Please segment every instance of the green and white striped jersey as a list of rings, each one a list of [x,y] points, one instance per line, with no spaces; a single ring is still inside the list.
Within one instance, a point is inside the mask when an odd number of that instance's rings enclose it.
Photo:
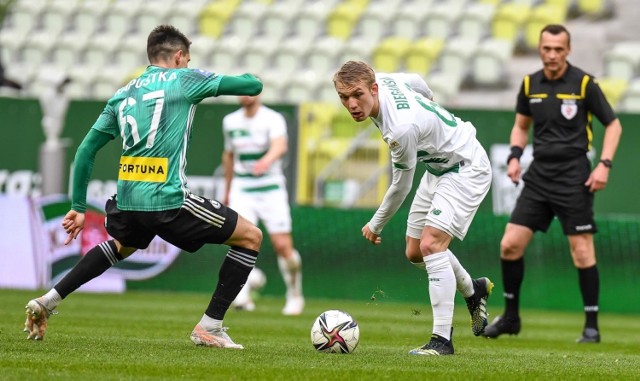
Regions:
[[[161,211],[180,207],[188,193],[186,172],[186,158],[191,136],[192,124],[197,104],[205,98],[218,95],[218,89],[222,76],[202,70],[185,68],[168,69],[150,65],[142,75],[116,91],[95,123],[92,128],[115,137],[121,136],[123,143],[121,158],[118,171],[117,194],[117,205],[120,210],[151,211]]]

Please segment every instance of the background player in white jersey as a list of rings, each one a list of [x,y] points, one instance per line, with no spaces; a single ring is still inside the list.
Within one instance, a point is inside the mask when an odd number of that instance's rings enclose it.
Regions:
[[[78,237],[84,226],[87,187],[97,152],[110,141],[122,136],[122,149],[116,195],[107,201],[105,226],[111,238],[88,251],[67,275],[42,297],[29,301],[26,307],[27,316],[25,327],[29,339],[43,339],[47,325],[47,320],[61,301],[78,288],[139,249],[145,249],[156,235],[188,252],[195,252],[205,244],[227,244],[230,248],[220,268],[218,283],[207,309],[191,333],[191,340],[197,345],[222,348],[243,349],[242,345],[233,342],[222,325],[223,318],[254,266],[262,241],[262,233],[256,226],[221,203],[191,194],[187,186],[186,159],[196,105],[207,97],[223,95],[256,95],[262,91],[262,83],[252,75],[226,76],[195,69],[188,69],[190,41],[177,28],[161,24],[150,33],[147,42],[147,53],[150,64],[142,75],[116,91],[78,148],[74,162],[72,206],[61,223],[68,235],[65,244]],[[101,317],[95,317],[98,325]]]
[[[288,148],[286,121],[283,115],[263,105],[259,96],[239,96],[241,108],[225,116],[223,120],[224,148],[222,159],[226,189],[225,202],[245,218],[257,225],[261,220],[269,235],[277,256],[278,265],[286,286],[286,303],[281,313],[287,315],[300,315],[304,307],[302,288],[301,257],[294,247],[291,232],[292,225],[285,177],[282,168],[282,159]],[[252,277],[260,278],[255,268],[249,276],[249,280],[233,303],[239,309],[252,310],[256,308],[251,294]]]
[[[487,324],[486,302],[493,286],[488,278],[472,279],[448,247],[453,238],[463,239],[480,204],[488,192],[491,181],[491,167],[485,151],[475,137],[475,128],[471,123],[462,121],[433,101],[433,94],[422,78],[415,74],[402,73],[378,74],[364,61],[347,61],[334,75],[333,80],[339,98],[354,120],[361,122],[369,118],[380,130],[383,138],[390,148],[393,168],[392,182],[374,216],[362,229],[363,237],[376,245],[382,242],[380,235],[385,225],[397,211],[410,191],[416,166],[419,161],[426,165],[426,171],[419,184],[408,217],[406,239],[406,256],[414,265],[426,269],[428,274],[429,292],[433,313],[433,329],[430,342],[408,353],[417,355],[453,355],[452,331],[455,291],[459,290],[465,298],[471,317],[473,334],[480,336]]]

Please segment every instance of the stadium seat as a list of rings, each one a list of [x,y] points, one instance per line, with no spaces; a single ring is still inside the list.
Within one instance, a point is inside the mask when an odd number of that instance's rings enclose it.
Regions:
[[[601,78],[597,78],[596,81],[599,85],[606,97],[609,102],[614,109],[617,109],[618,103],[622,98],[626,91],[629,85],[628,81],[626,80],[615,77],[603,77]]]
[[[531,12],[531,5],[524,3],[504,3],[499,5],[491,23],[491,29],[493,37],[507,40],[517,45],[522,38],[522,27],[527,19],[528,19]]]
[[[604,72],[607,77],[615,77],[628,80],[640,74],[640,42],[632,41],[627,41],[625,42],[620,42],[614,45],[613,48],[605,53],[604,64]]]
[[[82,53],[82,62],[88,65],[94,65],[98,67],[103,67],[113,62],[113,52],[117,47],[122,37],[106,33],[102,33],[92,36],[87,46]]]
[[[210,64],[213,71],[219,73],[230,73],[231,70],[236,70],[239,64],[239,56],[243,48],[244,41],[236,37],[226,37],[226,38],[215,41],[215,49],[211,52],[210,59]]]
[[[124,67],[134,67],[146,64],[148,60],[146,52],[146,40],[147,34],[138,33],[134,34],[130,34],[123,37],[118,46],[113,52],[113,60],[115,64]]]
[[[509,78],[508,65],[513,53],[514,46],[510,41],[492,38],[481,42],[472,61],[472,69],[471,78],[474,85],[479,87],[500,88],[506,88],[509,84]]]
[[[107,67],[104,67],[97,71],[92,84],[93,88],[93,96],[97,99],[106,100],[113,96],[118,89],[126,84],[128,76],[130,72],[130,67],[127,67],[115,65],[111,65]]]
[[[281,92],[282,96],[281,100],[287,103],[296,105],[308,100],[314,99],[315,97],[314,90],[320,80],[327,80],[323,78],[319,78],[315,72],[310,70],[297,72],[295,76],[289,76],[282,88]],[[287,78],[286,74],[283,78]]]
[[[278,41],[275,41],[267,37],[260,36],[252,39],[246,43],[239,57],[241,66],[244,70],[248,70],[257,72],[261,72],[271,67],[272,65],[272,58],[278,47]]]
[[[474,38],[458,37],[448,39],[440,55],[438,63],[440,71],[459,77],[464,78],[469,74],[470,68],[470,63],[473,56],[474,56],[478,46],[478,42]]]
[[[455,29],[458,24],[458,20],[465,5],[463,1],[455,1],[451,2],[442,2],[433,4],[425,19],[424,31],[426,36],[445,39],[453,35],[457,32]]]
[[[459,35],[470,38],[474,38],[480,40],[486,37],[490,34],[490,23],[494,15],[496,8],[495,4],[476,2],[464,7],[460,15],[458,23],[458,31]]]
[[[396,11],[394,18],[390,22],[390,35],[410,39],[414,39],[423,34],[423,27],[426,17],[430,10],[431,5],[435,0],[425,0],[420,2],[420,5],[415,7],[405,5]]]
[[[197,21],[198,16],[207,4],[208,0],[180,0],[173,5],[170,13],[167,19],[170,24],[176,27],[188,36],[194,36],[199,33]]]
[[[364,10],[364,8],[360,2],[354,1],[340,2],[329,14],[327,21],[327,34],[333,37],[346,40],[351,36],[355,26],[358,22],[360,17]]]
[[[70,98],[75,99],[93,99],[93,88],[91,84],[99,69],[100,68],[92,65],[84,65],[80,64],[73,67],[73,70],[68,71],[68,75],[71,81],[66,87],[66,91]]]
[[[629,113],[640,113],[640,76],[631,81],[619,104],[620,110]]]
[[[135,20],[138,16],[143,3],[124,0],[115,0],[102,16],[104,24],[105,32],[118,38],[135,31]]]
[[[11,8],[6,21],[11,27],[13,29],[25,35],[35,29],[40,28],[41,17],[47,2],[46,0],[22,0],[16,2]]]
[[[259,76],[263,84],[263,90],[261,94],[261,98],[264,103],[268,104],[281,103],[282,101],[282,93],[286,84],[284,83],[283,78],[288,77],[284,73],[277,71],[269,70],[265,70],[265,71],[257,73]]]
[[[318,81],[316,88],[313,90],[314,96],[310,100],[328,103],[335,104],[340,104],[340,100],[338,96],[333,82],[331,76],[330,76],[324,80]]]
[[[402,2],[396,0],[388,2],[378,1],[370,4],[363,12],[356,27],[356,34],[365,35],[372,39],[379,41],[388,35],[390,22],[395,16],[396,10],[400,8],[398,4]]]
[[[41,18],[42,28],[50,32],[54,35],[58,35],[64,31],[70,29],[70,24],[72,24],[73,17],[72,16],[79,4],[79,0],[50,0],[45,6]]]
[[[407,39],[396,37],[388,37],[375,47],[372,56],[372,65],[376,71],[387,72],[387,73],[400,71],[404,66],[405,57],[411,45],[411,41]]]
[[[167,24],[169,13],[173,12],[174,0],[158,0],[151,2],[144,2],[139,10],[137,15],[134,19],[135,28],[134,29],[136,33],[147,36],[150,31],[157,26],[161,24]]]
[[[48,63],[50,59],[50,53],[55,43],[56,36],[51,36],[47,31],[39,30],[40,31],[30,33],[21,48],[21,61],[36,65]]]
[[[281,2],[277,2],[268,6],[260,22],[261,31],[264,36],[277,40],[280,40],[286,36],[293,34],[293,20],[299,12],[300,4],[299,2],[289,1],[283,1]]]
[[[84,33],[73,31],[66,31],[57,40],[55,48],[51,53],[51,57],[52,63],[62,68],[69,69],[78,64],[81,60],[82,52],[85,50],[89,43],[90,36]]]
[[[310,42],[319,36],[325,34],[326,28],[327,18],[331,9],[336,1],[332,0],[325,1],[321,0],[317,0],[301,8],[293,21],[293,33],[297,36],[299,36]]]
[[[200,33],[215,38],[220,37],[224,31],[227,23],[236,9],[240,2],[240,0],[222,0],[218,1],[212,2],[203,8],[199,16],[198,24]]]
[[[190,56],[191,58],[190,67],[206,69],[211,70],[212,66],[211,58],[218,45],[214,39],[210,37],[197,34],[190,38],[192,43],[190,47]]]
[[[604,18],[608,18],[613,16],[615,10],[614,7],[614,3],[610,0],[576,0],[576,6],[578,14],[583,14],[595,19]]]
[[[227,31],[245,41],[248,41],[259,33],[259,24],[268,7],[265,4],[253,2],[243,2],[238,7],[228,22]]]
[[[412,42],[406,53],[405,60],[405,68],[407,71],[417,73],[423,76],[428,75],[432,67],[437,61],[444,46],[444,40],[438,38],[424,37]]]
[[[306,52],[302,57],[302,64],[308,69],[316,71],[319,75],[332,74],[338,67],[338,65],[342,63],[337,62],[337,58],[344,46],[344,41],[328,36],[317,39],[313,44],[311,44]]]
[[[540,33],[543,27],[549,24],[560,24],[564,23],[566,17],[567,9],[553,4],[541,4],[532,8],[529,19],[525,22],[524,29],[524,49],[532,51],[536,51],[539,43]]]
[[[441,105],[447,106],[453,99],[458,92],[463,79],[457,73],[441,71],[438,71],[433,73],[426,79],[429,86],[432,90],[434,94],[434,101]]]
[[[18,31],[12,28],[3,27],[0,31],[0,54],[2,54],[2,62],[6,63],[15,62],[20,60],[20,53],[22,46],[27,38],[27,34],[23,34],[23,31]]]
[[[302,68],[303,57],[307,56],[312,46],[306,43],[306,41],[301,37],[296,36],[284,39],[279,45],[272,56],[271,63],[274,69],[284,72],[287,71],[292,72],[296,72],[297,70]]]
[[[338,67],[348,60],[361,60],[369,63],[375,46],[375,42],[363,36],[356,36],[344,42],[342,49],[338,53],[336,57],[336,62]]]
[[[73,19],[74,19],[73,23],[74,31],[88,35],[92,35],[102,27],[103,23],[103,17],[110,7],[110,3],[102,0],[85,0],[79,4],[74,13]]]

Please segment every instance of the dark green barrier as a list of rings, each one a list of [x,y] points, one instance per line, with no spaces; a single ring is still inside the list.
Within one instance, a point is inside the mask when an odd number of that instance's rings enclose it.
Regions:
[[[361,228],[371,216],[372,211],[298,207],[293,209],[295,243],[303,258],[304,278],[304,291],[307,297],[344,298],[365,301],[375,297],[378,302],[391,301],[408,301],[416,303],[416,307],[428,308],[427,273],[416,268],[404,258],[406,209],[401,210],[383,232],[383,243],[376,247],[361,238]],[[582,310],[577,273],[572,263],[566,239],[558,224],[554,223],[548,233],[536,235],[525,257],[526,272],[521,300],[524,307],[575,310]],[[638,239],[640,221],[636,219],[615,219],[599,218],[600,233],[596,237],[596,249],[598,253],[601,279],[601,311],[614,312],[640,312],[636,290],[640,251]],[[488,276],[497,284],[490,304],[500,311],[503,303],[499,256],[499,243],[507,218],[480,212],[476,217],[464,242],[456,241],[450,247],[473,277]],[[149,281],[128,283],[128,289],[161,289],[203,291],[212,291],[217,278],[217,271],[226,252],[226,247],[208,247],[195,254],[182,254],[170,270]],[[266,272],[268,280],[263,293],[270,295],[284,295],[284,284],[278,271],[275,255],[267,238],[257,265]]]

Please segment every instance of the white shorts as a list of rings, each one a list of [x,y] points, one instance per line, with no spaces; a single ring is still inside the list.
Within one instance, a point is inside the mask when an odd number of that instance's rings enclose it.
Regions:
[[[444,231],[456,238],[463,240],[479,206],[485,197],[489,190],[492,178],[490,161],[483,147],[478,143],[474,153],[473,162],[461,165],[458,172],[448,172],[441,176],[436,176],[428,172],[425,173],[421,180],[410,209],[407,224],[407,236],[417,239],[421,238],[424,227],[431,226]]]
[[[232,185],[229,196],[229,206],[243,217],[256,225],[261,221],[269,234],[284,233],[291,233],[292,226],[288,196],[286,189],[282,186],[276,189],[264,191],[243,191],[238,189]]]

